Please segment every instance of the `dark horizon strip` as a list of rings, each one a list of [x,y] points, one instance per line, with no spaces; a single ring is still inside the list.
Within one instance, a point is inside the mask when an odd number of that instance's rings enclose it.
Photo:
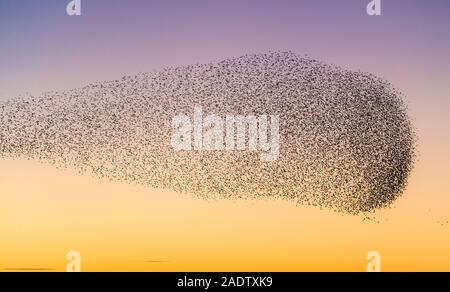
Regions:
[[[50,268],[5,268],[2,270],[7,271],[56,271],[56,269]]]

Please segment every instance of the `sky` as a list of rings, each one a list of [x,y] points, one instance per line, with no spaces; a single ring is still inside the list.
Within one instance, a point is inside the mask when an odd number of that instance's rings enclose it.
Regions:
[[[450,135],[448,130],[450,97],[450,1],[382,0],[382,16],[367,16],[365,0],[230,0],[226,1],[182,0],[147,1],[82,0],[82,15],[69,17],[65,12],[66,0],[0,0],[0,102],[21,95],[38,95],[47,91],[81,87],[90,83],[175,66],[208,62],[246,54],[273,51],[290,51],[345,68],[373,73],[388,80],[403,93],[418,136],[419,156],[405,192],[392,209],[378,211],[373,220],[295,205],[285,202],[236,202],[220,201],[208,202],[168,192],[103,181],[32,161],[0,159],[0,269],[35,268],[65,269],[65,254],[70,250],[80,250],[85,270],[365,270],[367,251],[380,250],[384,270],[450,270],[450,227],[448,223],[450,211]]]

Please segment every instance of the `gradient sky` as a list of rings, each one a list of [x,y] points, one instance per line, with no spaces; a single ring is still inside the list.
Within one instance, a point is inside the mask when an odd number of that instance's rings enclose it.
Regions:
[[[235,56],[251,52],[264,52],[270,50],[290,50],[339,65],[373,72],[393,78],[406,70],[418,79],[431,75],[434,90],[442,89],[450,63],[450,2],[443,0],[426,1],[412,0],[395,0],[383,1],[383,17],[368,17],[365,11],[365,0],[312,0],[292,1],[243,0],[218,1],[196,0],[191,1],[105,0],[84,0],[81,17],[68,17],[65,13],[66,0],[21,1],[1,0],[0,5],[0,98],[6,98],[26,92],[35,92],[83,85],[91,81],[115,78],[124,74],[132,74],[172,65],[188,64]],[[432,81],[427,78],[426,86]]]
[[[65,270],[65,252],[71,249],[80,250],[90,270],[365,270],[365,252],[379,249],[386,258],[386,270],[450,270],[450,225],[439,225],[450,219],[450,133],[448,129],[450,101],[450,2],[446,0],[383,0],[381,17],[369,17],[364,10],[369,0],[240,0],[214,1],[198,0],[156,1],[82,0],[82,17],[70,17],[65,14],[66,0],[0,0],[0,101],[22,94],[39,94],[45,91],[78,87],[97,81],[116,79],[125,75],[179,65],[207,62],[244,54],[281,50],[288,50],[350,69],[370,72],[385,78],[403,92],[418,134],[420,155],[406,192],[391,210],[379,211],[376,221],[364,222],[360,218],[294,206],[285,202],[205,202],[169,193],[95,180],[28,161],[0,160],[0,231],[4,240],[0,240],[0,269],[19,267],[46,267]],[[145,260],[166,260],[158,266],[148,264]]]

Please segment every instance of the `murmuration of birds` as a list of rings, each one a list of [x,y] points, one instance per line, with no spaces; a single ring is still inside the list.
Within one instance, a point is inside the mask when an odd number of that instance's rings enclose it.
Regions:
[[[26,158],[52,164],[56,167],[73,169],[83,174],[90,173],[97,177],[155,188],[166,189],[203,198],[246,199],[275,198],[351,214],[365,213],[388,207],[404,192],[415,159],[416,147],[415,133],[402,94],[387,81],[374,75],[345,69],[290,52],[272,52],[263,54],[252,54],[210,63],[171,68],[124,77],[119,80],[94,83],[81,88],[64,91],[47,92],[39,96],[23,96],[0,102],[0,158]],[[278,151],[276,159],[264,161],[260,159],[260,154],[251,147],[243,147],[238,151],[194,149],[189,151],[172,147],[174,128],[173,119],[181,114],[192,118],[195,107],[201,107],[203,113],[212,114],[225,120],[227,116],[267,116],[278,117]],[[246,144],[251,137],[246,135]]]

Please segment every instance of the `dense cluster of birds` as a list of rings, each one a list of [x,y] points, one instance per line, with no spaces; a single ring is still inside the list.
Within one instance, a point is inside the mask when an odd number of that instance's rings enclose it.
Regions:
[[[124,77],[119,80],[95,83],[78,89],[45,93],[39,96],[17,97],[0,103],[0,157],[36,159],[64,168],[71,168],[103,178],[176,191],[206,198],[283,198],[303,204],[354,214],[371,211],[388,206],[403,192],[415,158],[415,135],[401,94],[386,81],[367,73],[350,71],[290,52],[272,52],[264,54],[252,54],[211,63],[172,68]],[[280,154],[276,161],[261,161],[256,151],[174,151],[170,144],[173,117],[181,112],[191,116],[195,106],[201,106],[204,112],[219,115],[280,115]]]

